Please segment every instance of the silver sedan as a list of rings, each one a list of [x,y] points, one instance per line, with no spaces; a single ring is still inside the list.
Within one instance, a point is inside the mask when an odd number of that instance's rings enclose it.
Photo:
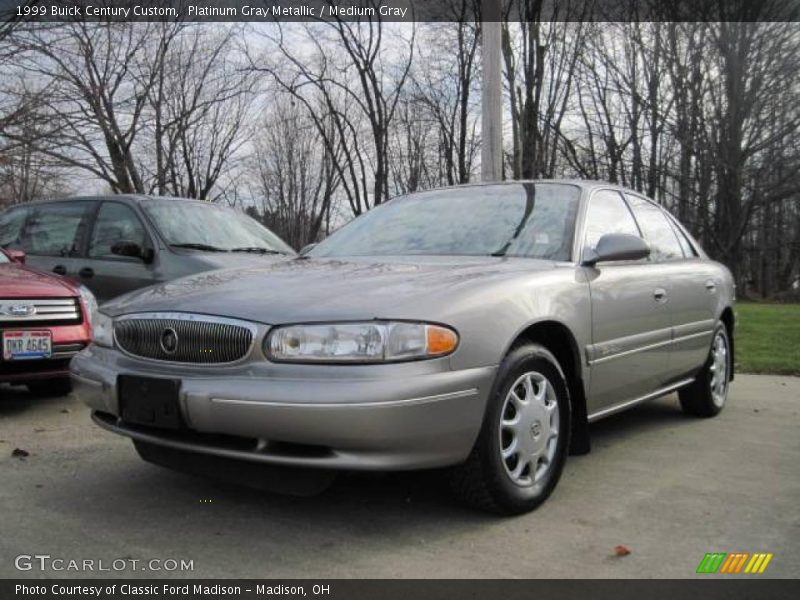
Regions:
[[[728,269],[710,260],[684,227],[657,205],[637,193],[601,182],[540,181],[464,186],[423,192],[393,199],[358,218],[298,258],[262,266],[208,272],[131,293],[107,304],[95,316],[94,343],[73,360],[71,368],[77,394],[90,406],[96,424],[132,439],[145,460],[191,470],[214,464],[220,473],[249,473],[256,464],[301,467],[317,473],[340,470],[401,470],[447,467],[452,487],[468,504],[508,515],[534,509],[551,494],[569,455],[589,450],[588,423],[677,389],[684,412],[701,417],[715,416],[724,407],[733,364],[734,286]]]

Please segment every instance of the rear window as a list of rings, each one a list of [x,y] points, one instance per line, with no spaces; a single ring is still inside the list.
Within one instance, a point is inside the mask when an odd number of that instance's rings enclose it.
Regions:
[[[85,223],[88,210],[92,203],[84,201],[36,205],[30,207],[30,214],[22,234],[22,247],[28,254],[47,256],[69,256],[77,253],[80,234]]]

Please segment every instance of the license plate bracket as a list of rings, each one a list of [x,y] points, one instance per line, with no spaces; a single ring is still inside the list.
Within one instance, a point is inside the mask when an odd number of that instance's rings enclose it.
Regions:
[[[128,375],[119,375],[117,381],[118,396],[120,415],[123,421],[128,423],[164,429],[178,430],[184,428],[184,423],[180,409],[179,396],[181,381],[174,379],[153,378]]]

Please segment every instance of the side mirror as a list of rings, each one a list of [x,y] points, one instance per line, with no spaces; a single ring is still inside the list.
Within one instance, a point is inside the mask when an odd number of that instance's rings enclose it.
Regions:
[[[650,256],[650,247],[645,240],[635,235],[620,233],[604,234],[599,240],[595,248],[586,252],[582,265],[593,266],[599,262],[638,260]]]
[[[21,264],[25,264],[26,260],[26,254],[23,250],[19,249],[6,249],[6,252],[9,258],[12,262]]]
[[[317,243],[310,243],[305,246],[300,250],[299,254],[300,256],[304,256],[305,255],[317,245]]]
[[[151,263],[154,258],[154,252],[152,248],[142,248],[138,243],[127,241],[119,241],[112,245],[111,249],[111,253],[118,256],[138,258],[147,264]]]

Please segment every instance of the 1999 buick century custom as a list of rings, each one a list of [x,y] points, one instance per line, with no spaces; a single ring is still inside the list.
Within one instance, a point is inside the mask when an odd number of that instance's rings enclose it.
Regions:
[[[448,467],[454,489],[470,504],[508,515],[531,510],[546,499],[559,480],[570,446],[575,453],[588,450],[588,423],[677,389],[683,411],[705,418],[723,409],[733,368],[733,281],[728,269],[710,260],[680,224],[657,205],[633,192],[600,182],[539,181],[453,187],[396,198],[359,217],[301,257],[269,265],[203,273],[128,294],[102,307],[94,320],[94,343],[71,362],[74,385],[100,426],[132,439],[143,458],[179,468],[186,457],[266,464],[323,469],[396,470]]]

